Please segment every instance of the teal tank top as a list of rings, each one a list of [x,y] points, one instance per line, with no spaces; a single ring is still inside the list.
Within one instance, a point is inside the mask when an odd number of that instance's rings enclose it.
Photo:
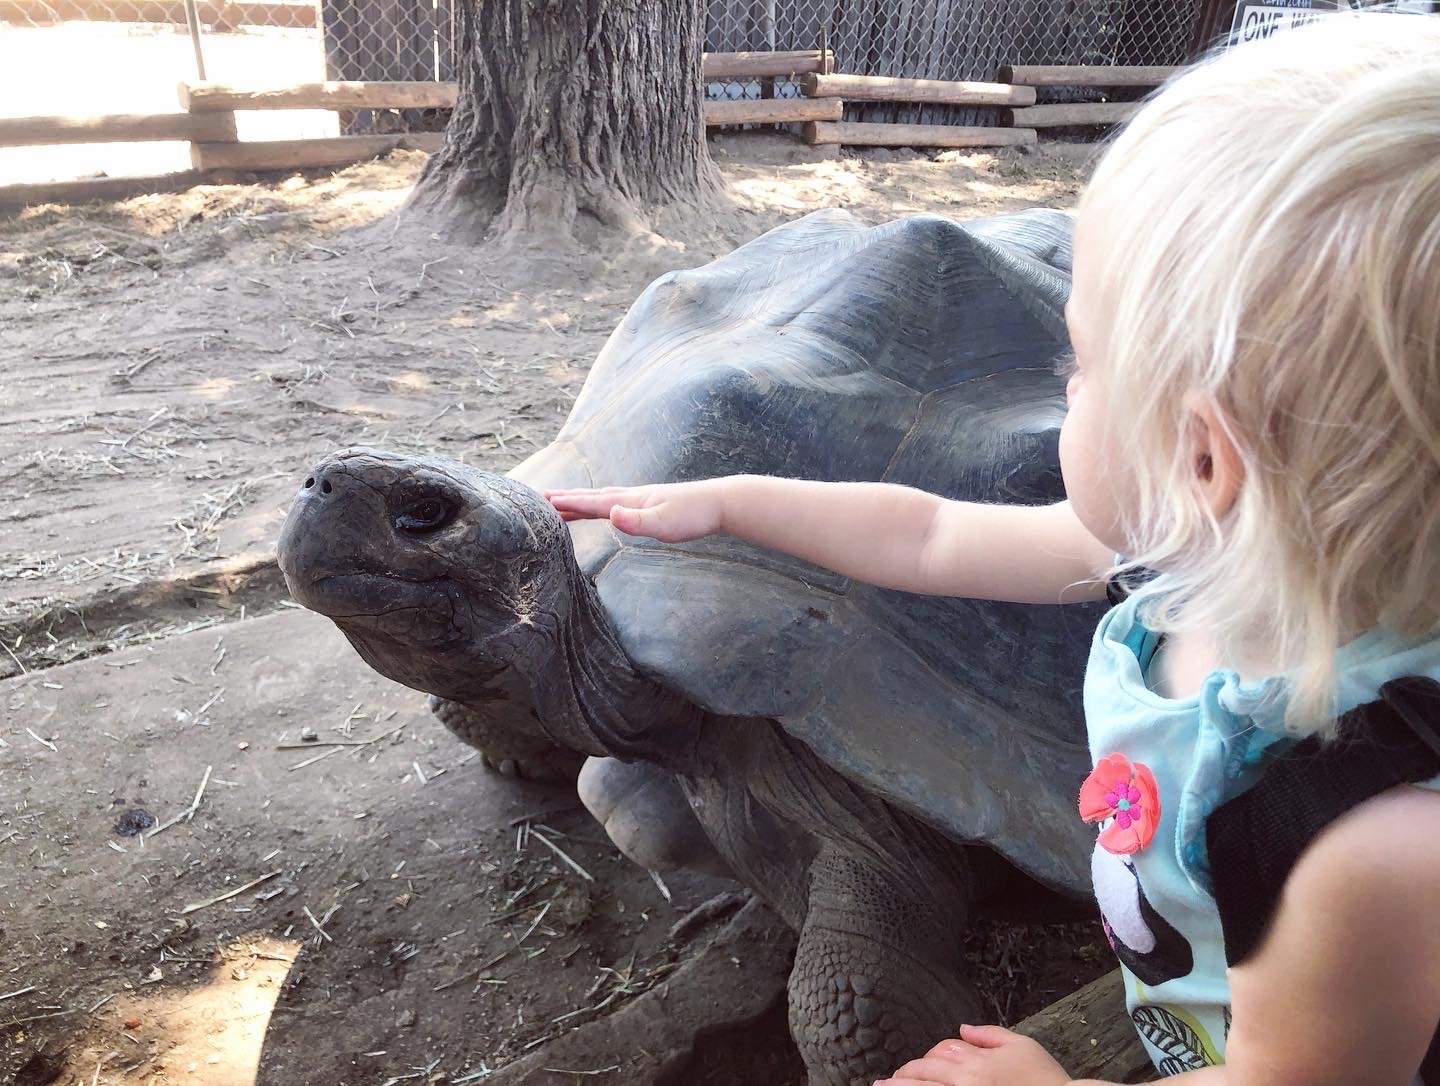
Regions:
[[[1230,670],[1209,673],[1196,696],[1174,701],[1152,691],[1145,678],[1159,641],[1138,619],[1139,597],[1130,597],[1106,614],[1095,633],[1085,677],[1084,706],[1094,771],[1081,789],[1081,812],[1101,828],[1092,859],[1092,876],[1107,935],[1122,964],[1129,1013],[1158,1071],[1166,1076],[1223,1062],[1230,1017],[1223,934],[1206,867],[1205,824],[1218,807],[1257,783],[1269,760],[1295,743],[1283,730],[1286,684],[1278,677],[1247,683]],[[1338,654],[1338,712],[1376,700],[1382,684],[1412,674],[1440,679],[1440,638],[1404,642],[1377,631],[1349,643]],[[1440,789],[1440,776],[1422,786]]]

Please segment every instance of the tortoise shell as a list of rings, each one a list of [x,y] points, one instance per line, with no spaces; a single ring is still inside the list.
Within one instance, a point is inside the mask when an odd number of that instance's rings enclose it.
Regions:
[[[534,487],[630,485],[753,473],[819,480],[884,480],[963,500],[1034,504],[1064,498],[1056,451],[1065,395],[1053,361],[1068,348],[1062,310],[1069,291],[1071,219],[1061,212],[1040,210],[965,224],[923,215],[868,228],[844,212],[820,212],[778,228],[705,267],[664,276],[646,290],[609,338],[557,440],[511,473]],[[1035,876],[1062,889],[1085,893],[1090,835],[1074,812],[1077,788],[1089,767],[1079,696],[1086,646],[1099,611],[1090,606],[1035,606],[912,595],[866,585],[726,536],[676,545],[622,536],[603,520],[572,525],[577,557],[595,585],[625,649],[639,668],[716,714],[773,718],[841,773],[961,840],[987,842]]]

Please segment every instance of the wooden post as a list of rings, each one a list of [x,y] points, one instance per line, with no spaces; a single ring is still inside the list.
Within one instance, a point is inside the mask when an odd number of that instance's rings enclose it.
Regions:
[[[887,123],[837,123],[815,122],[805,125],[805,140],[812,145],[835,144],[892,147],[932,147],[955,148],[1030,145],[1037,142],[1037,134],[1033,129]]]
[[[197,70],[197,77],[203,81],[207,79],[200,34],[200,25],[195,0],[185,0],[185,8],[187,24],[192,43]]]
[[[918,102],[979,106],[983,105],[1030,106],[1036,102],[1036,91],[1031,87],[1000,83],[966,82],[920,79],[909,79],[843,74],[812,74],[801,76],[800,83],[805,95],[811,97],[840,97],[848,100]]]

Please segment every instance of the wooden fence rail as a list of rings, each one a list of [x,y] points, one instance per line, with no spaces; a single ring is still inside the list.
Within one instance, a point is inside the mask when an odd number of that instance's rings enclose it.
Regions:
[[[146,115],[107,115],[83,118],[67,117],[40,117],[0,118],[0,147],[8,147],[115,142],[170,141],[190,142],[203,141],[228,142],[237,138],[233,112],[215,112],[204,114],[181,113]]]
[[[1036,102],[1036,91],[1031,87],[997,83],[909,79],[843,74],[806,74],[799,80],[803,93],[810,97],[834,97],[855,101],[890,101],[966,105],[1029,106]]]

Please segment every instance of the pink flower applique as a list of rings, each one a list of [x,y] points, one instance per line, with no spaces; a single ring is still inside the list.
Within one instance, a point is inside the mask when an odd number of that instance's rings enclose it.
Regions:
[[[1111,754],[1100,761],[1082,785],[1079,794],[1079,813],[1085,822],[1112,821],[1099,835],[1098,843],[1109,852],[1124,855],[1132,854],[1147,847],[1156,831],[1161,811],[1157,784],[1153,772],[1143,763],[1133,763],[1122,754]]]

